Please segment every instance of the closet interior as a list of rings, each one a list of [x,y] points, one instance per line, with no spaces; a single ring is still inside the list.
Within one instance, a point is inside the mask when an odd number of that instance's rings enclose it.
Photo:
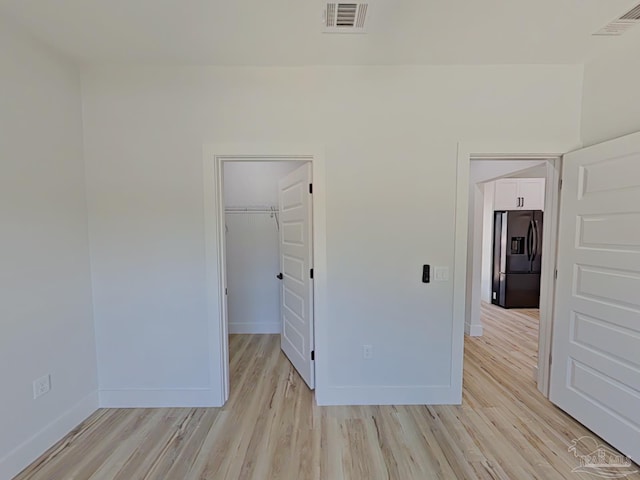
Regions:
[[[278,207],[278,181],[300,166],[304,162],[290,161],[271,162],[263,161],[256,162],[239,161],[224,163],[224,186],[228,326],[228,334],[281,334],[280,308],[281,304],[280,282],[276,276],[280,270],[279,247],[280,213]]]

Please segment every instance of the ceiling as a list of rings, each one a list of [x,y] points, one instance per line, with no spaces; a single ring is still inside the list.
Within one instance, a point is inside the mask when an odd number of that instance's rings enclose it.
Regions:
[[[0,0],[0,15],[25,27],[38,37],[81,62],[136,62],[168,64],[247,65],[362,65],[560,63],[580,63],[617,45],[627,42],[640,43],[640,25],[622,37],[592,37],[592,33],[629,10],[637,0],[369,0],[369,34],[321,34],[323,2],[312,0]]]

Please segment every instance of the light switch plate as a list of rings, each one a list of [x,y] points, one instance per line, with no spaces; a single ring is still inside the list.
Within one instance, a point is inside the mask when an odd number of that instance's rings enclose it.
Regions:
[[[435,266],[434,269],[433,280],[436,281],[448,281],[449,279],[449,267],[441,266]]]

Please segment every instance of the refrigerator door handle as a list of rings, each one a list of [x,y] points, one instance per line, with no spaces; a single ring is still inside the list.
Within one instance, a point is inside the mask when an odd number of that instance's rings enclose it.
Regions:
[[[527,233],[527,257],[530,262],[534,259],[532,257],[533,241],[533,222],[534,221],[530,220]]]
[[[533,220],[534,241],[533,243],[534,247],[532,255],[532,261],[534,261],[537,256],[538,250],[539,241],[540,241],[538,228],[537,221]]]

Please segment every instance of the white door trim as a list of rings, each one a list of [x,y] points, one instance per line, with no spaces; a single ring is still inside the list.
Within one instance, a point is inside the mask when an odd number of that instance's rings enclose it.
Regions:
[[[462,396],[463,361],[464,353],[464,329],[466,309],[466,299],[468,214],[470,163],[473,159],[490,159],[521,160],[534,159],[547,160],[548,176],[546,184],[545,213],[545,224],[543,239],[547,254],[543,260],[541,280],[546,287],[541,293],[540,330],[537,381],[539,390],[548,398],[550,365],[551,339],[551,324],[553,317],[553,297],[555,289],[556,240],[559,205],[560,158],[564,153],[577,149],[580,145],[563,142],[557,143],[516,142],[512,143],[483,143],[458,143],[454,261],[453,318],[452,347],[452,385],[457,395]]]
[[[551,367],[552,333],[554,316],[556,284],[555,275],[557,264],[558,233],[562,163],[562,156],[546,163],[547,173],[545,191],[545,212],[542,244],[543,252],[547,251],[548,255],[542,260],[541,271],[540,312],[538,347],[538,359],[536,377],[538,390],[547,398],[549,397]]]
[[[317,146],[290,144],[243,144],[217,145],[205,144],[203,150],[206,277],[207,313],[209,332],[209,346],[210,382],[212,394],[211,406],[223,406],[229,395],[229,368],[228,335],[224,297],[225,281],[225,259],[224,210],[222,164],[226,161],[308,161],[312,163],[313,187],[313,222],[314,315],[316,395],[322,394],[328,385],[327,364],[326,300],[326,205],[324,148]]]

